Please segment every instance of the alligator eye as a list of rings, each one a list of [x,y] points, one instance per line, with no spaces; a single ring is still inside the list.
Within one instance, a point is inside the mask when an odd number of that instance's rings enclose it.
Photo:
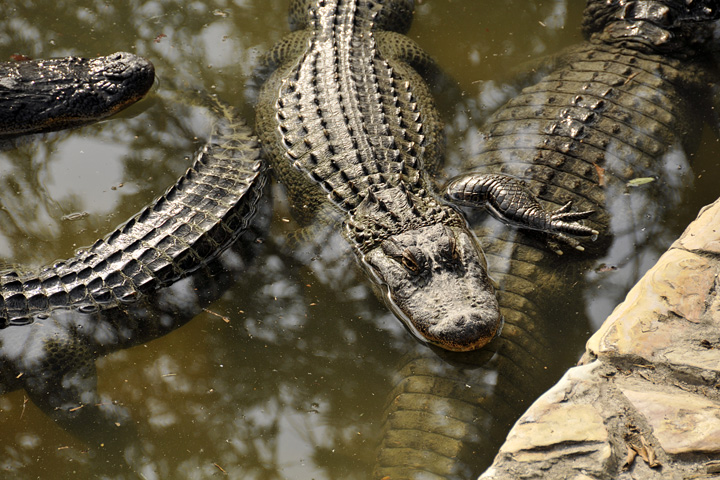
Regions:
[[[421,267],[419,262],[415,255],[407,248],[403,253],[401,262],[404,267],[412,273],[416,274],[420,273]]]

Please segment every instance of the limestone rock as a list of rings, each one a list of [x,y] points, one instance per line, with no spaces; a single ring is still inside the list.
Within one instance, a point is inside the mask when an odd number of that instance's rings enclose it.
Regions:
[[[666,389],[662,391],[649,391],[623,390],[623,394],[628,398],[640,414],[644,416],[653,429],[653,433],[666,453],[673,454],[704,453],[715,453],[720,452],[720,404],[703,397],[674,389]]]
[[[720,254],[720,201],[717,201],[703,208],[698,216],[698,220],[692,223],[686,230],[681,237],[673,246],[679,248],[691,251],[702,251],[715,254]]]
[[[711,310],[717,309],[715,293],[719,285],[718,275],[720,271],[718,263],[696,254],[684,250],[672,249],[661,257],[656,266],[651,269],[629,293],[625,301],[619,305],[595,335],[588,341],[587,349],[591,354],[601,358],[622,356],[639,357],[646,362],[666,363],[675,366],[720,371],[720,349],[713,348],[712,340],[717,340],[720,329],[720,317]]]
[[[720,272],[720,205],[720,199],[703,210],[678,241],[638,283],[589,341],[580,366],[570,369],[558,383],[536,401],[514,426],[492,465],[480,478],[498,480],[544,478],[642,480],[716,478],[720,469]]]

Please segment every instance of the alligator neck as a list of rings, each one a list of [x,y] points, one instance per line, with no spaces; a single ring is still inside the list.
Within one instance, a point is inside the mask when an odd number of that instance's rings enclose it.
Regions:
[[[399,181],[393,186],[370,190],[361,203],[350,213],[350,217],[345,223],[345,235],[359,252],[365,253],[381,244],[383,240],[392,236],[431,225],[439,224],[467,228],[464,218],[450,206],[440,203],[423,189],[414,192],[406,186],[405,181]]]

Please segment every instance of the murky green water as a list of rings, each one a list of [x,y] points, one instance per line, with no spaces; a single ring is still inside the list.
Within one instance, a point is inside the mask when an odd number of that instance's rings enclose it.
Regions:
[[[278,189],[274,187],[275,211],[270,235],[242,280],[185,327],[145,345],[113,354],[98,361],[99,390],[104,400],[120,402],[132,413],[138,440],[162,478],[325,479],[370,478],[383,425],[385,405],[405,356],[419,346],[373,294],[337,237],[331,237],[322,255],[286,255],[280,245],[294,226]],[[0,60],[17,52],[35,58],[70,55],[96,56],[122,50],[141,54],[154,62],[159,80],[150,97],[114,119],[78,130],[42,136],[0,156],[0,255],[6,262],[39,265],[64,257],[113,229],[164,190],[188,167],[192,154],[205,140],[210,124],[203,112],[172,101],[171,94],[181,87],[209,90],[253,117],[244,87],[260,55],[286,32],[287,0],[98,2],[4,1],[0,21]],[[455,173],[481,116],[503,101],[501,83],[526,61],[580,41],[579,22],[583,2],[563,0],[542,2],[479,0],[420,0],[411,34],[461,84],[466,100],[486,108],[478,110],[440,98],[439,104],[449,123],[449,172]],[[682,177],[695,185],[652,242],[639,252],[627,246],[613,250],[603,262],[621,267],[601,275],[590,275],[588,286],[568,288],[573,301],[559,298],[554,327],[558,349],[545,367],[551,374],[527,390],[544,389],[577,359],[587,337],[692,218],[701,206],[716,198],[720,147],[715,136],[708,132],[692,159],[693,170]],[[0,471],[9,478],[76,478],[91,475],[99,469],[84,442],[68,435],[27,399],[21,390],[0,397]],[[478,470],[493,458],[493,448],[477,453]],[[491,370],[486,376],[489,391],[494,385]]]

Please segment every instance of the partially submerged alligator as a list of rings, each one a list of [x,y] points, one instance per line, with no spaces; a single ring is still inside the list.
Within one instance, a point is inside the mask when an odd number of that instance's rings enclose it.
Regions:
[[[293,34],[268,55],[268,64],[279,67],[262,90],[258,110],[258,130],[282,180],[286,183],[299,210],[307,210],[305,217],[316,215],[332,204],[346,218],[345,231],[358,256],[378,285],[387,285],[391,307],[429,340],[449,349],[462,350],[484,346],[497,331],[500,320],[482,255],[460,212],[440,201],[427,176],[438,167],[442,156],[441,124],[426,85],[413,68],[427,69],[431,61],[410,39],[390,30],[405,31],[411,20],[411,2],[391,1],[386,4],[351,0],[335,2],[294,2],[294,23],[304,29]],[[5,321],[12,324],[34,323],[0,331],[0,369],[3,373],[3,392],[23,386],[34,401],[69,430],[78,432],[83,423],[98,428],[85,439],[101,442],[107,427],[122,417],[117,411],[106,412],[95,404],[93,361],[98,355],[146,341],[181,325],[195,309],[178,313],[176,304],[162,300],[174,296],[172,290],[157,290],[206,265],[248,225],[264,176],[256,162],[259,151],[250,136],[232,121],[225,121],[192,170],[169,192],[109,236],[69,260],[35,271],[5,272],[1,279]],[[589,211],[570,214],[561,208],[554,225],[542,209],[525,218],[514,201],[506,204],[495,196],[496,213],[531,226],[539,217],[547,229],[560,233],[591,235],[593,231],[573,222],[589,215]],[[537,206],[512,179],[497,175],[487,178],[517,188],[529,209]],[[147,315],[156,302],[161,313]],[[328,190],[330,205],[320,185]]]
[[[295,0],[291,5],[291,23],[297,30],[283,39],[266,57],[265,67],[274,71],[259,92],[256,129],[278,177],[288,190],[291,201],[300,218],[308,219],[335,208],[343,218],[343,231],[358,259],[394,313],[421,339],[449,350],[465,351],[482,347],[495,336],[501,322],[493,288],[487,277],[484,257],[458,210],[439,200],[428,177],[442,162],[442,125],[429,90],[419,73],[433,69],[433,61],[413,42],[402,34],[411,26],[413,0]],[[484,179],[498,188],[487,189],[486,196],[494,215],[520,225],[553,233],[590,236],[596,232],[576,222],[593,212],[568,212],[569,204],[553,213],[546,212],[515,179],[502,175],[490,175]]]
[[[389,400],[386,427],[375,477],[412,478],[419,472],[444,478],[463,478],[481,450],[495,451],[510,422],[533,400],[531,384],[548,387],[553,378],[541,379],[557,350],[550,340],[559,320],[548,313],[566,296],[579,297],[583,271],[612,244],[613,239],[651,228],[661,220],[662,212],[650,211],[652,190],[662,189],[668,199],[673,188],[675,166],[668,166],[676,151],[684,147],[692,149],[704,120],[710,118],[709,101],[718,82],[717,68],[709,52],[713,23],[720,14],[718,2],[655,0],[651,1],[588,0],[582,27],[588,40],[553,57],[549,73],[501,107],[486,123],[480,153],[465,163],[465,169],[480,172],[463,175],[449,183],[446,194],[456,201],[471,204],[483,199],[486,173],[511,174],[523,179],[542,202],[560,207],[568,202],[596,213],[587,221],[601,236],[581,255],[559,257],[547,248],[548,237],[525,230],[512,230],[485,222],[475,229],[487,255],[490,274],[498,281],[498,300],[505,322],[502,334],[493,345],[498,353],[485,369],[489,382],[481,372],[458,368],[449,375],[447,365],[432,354],[408,361]],[[650,189],[630,188],[626,184],[636,177],[652,177],[656,182]],[[451,416],[446,415],[447,405],[454,405]],[[492,423],[483,410],[491,412]]]
[[[345,215],[344,230],[358,258],[378,288],[387,290],[388,305],[419,337],[450,350],[473,350],[486,344],[499,330],[501,319],[482,253],[458,210],[437,199],[428,176],[441,163],[442,128],[429,89],[413,67],[424,70],[433,62],[418,46],[402,35],[412,21],[412,1],[396,0],[383,3],[366,0],[319,1],[297,0],[291,6],[291,23],[300,29],[284,39],[266,57],[266,67],[276,69],[261,89],[257,109],[257,130],[276,172],[302,217],[312,217],[331,203]],[[197,226],[181,225],[176,234],[173,213],[164,213],[163,221],[138,217],[116,233],[70,260],[45,269],[36,275],[8,273],[0,276],[3,325],[30,322],[34,316],[46,316],[58,307],[103,308],[131,301],[138,291],[167,285],[203,262],[208,252],[217,251],[234,238],[213,239],[223,231],[234,232],[235,224],[206,236],[207,218],[222,218],[238,199],[219,190],[213,204],[202,198],[189,198],[184,207],[200,218]],[[575,222],[593,212],[568,212],[569,205],[549,214],[511,177],[492,175],[485,179],[493,186],[486,195],[493,214],[516,224],[558,234],[589,235],[598,233]],[[202,248],[182,250],[198,241]],[[148,224],[159,226],[151,232]]]
[[[93,58],[69,57],[38,60],[24,60],[16,62],[0,62],[0,140],[17,136],[68,128],[98,121],[115,113],[140,99],[148,92],[154,81],[154,69],[153,64],[141,57],[126,52],[118,52],[111,55]]]
[[[466,166],[477,169],[480,178],[489,173],[501,172],[522,178],[542,201],[559,206],[571,201],[580,208],[596,210],[589,223],[602,234],[595,250],[605,249],[614,232],[609,231],[608,195],[623,191],[631,179],[651,177],[663,182],[662,157],[675,149],[695,145],[703,122],[712,116],[707,99],[712,99],[717,72],[709,47],[712,36],[712,22],[719,17],[717,2],[696,0],[607,1],[589,0],[584,14],[583,31],[590,40],[555,56],[543,67],[549,74],[514,98],[490,118],[484,130],[485,136],[479,156],[467,162]],[[448,187],[448,198],[464,203],[474,203],[482,185],[473,174],[454,180]]]

